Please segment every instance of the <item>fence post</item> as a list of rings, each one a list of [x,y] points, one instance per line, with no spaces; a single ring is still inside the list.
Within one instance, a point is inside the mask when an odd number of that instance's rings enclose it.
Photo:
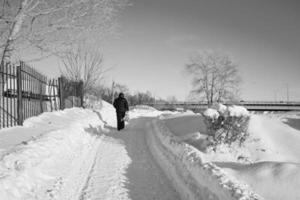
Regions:
[[[80,107],[81,107],[85,106],[83,105],[84,95],[84,90],[83,86],[84,84],[82,80],[81,80],[79,84],[79,88],[80,94],[79,93],[80,97],[81,104],[80,102]]]
[[[22,66],[22,62],[21,61],[19,66],[17,66],[17,109],[18,125],[23,125],[23,111],[22,94],[22,69],[21,71]]]
[[[43,82],[42,84],[43,79],[41,77],[41,80],[39,82],[39,90],[40,104],[40,113],[43,113],[44,112],[43,107],[43,90],[42,86]]]
[[[59,77],[58,79],[59,91],[59,96],[60,106],[60,110],[63,110],[65,108],[65,104],[63,94],[64,94],[63,91],[63,77]]]

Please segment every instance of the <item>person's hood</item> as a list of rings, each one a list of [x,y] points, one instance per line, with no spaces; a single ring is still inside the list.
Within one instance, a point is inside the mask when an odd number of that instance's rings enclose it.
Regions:
[[[124,98],[124,93],[121,92],[118,97],[120,98]]]

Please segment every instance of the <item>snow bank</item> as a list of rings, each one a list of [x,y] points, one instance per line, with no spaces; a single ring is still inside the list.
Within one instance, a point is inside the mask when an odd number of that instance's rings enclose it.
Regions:
[[[249,133],[249,137],[242,146],[221,146],[217,151],[207,152],[205,158],[209,161],[214,162],[225,171],[234,178],[250,186],[257,193],[266,199],[279,200],[283,199],[294,200],[300,199],[300,193],[299,189],[300,183],[300,131],[289,126],[281,121],[280,115],[285,116],[285,117],[291,115],[286,113],[279,114],[277,113],[273,116],[262,114],[258,115],[252,114],[250,118],[248,131]]]
[[[238,179],[239,181],[244,183],[255,189],[255,191],[266,199],[273,200],[299,200],[300,198],[299,185],[300,187],[300,164],[295,163],[277,162],[257,162],[259,163],[247,164],[248,165],[229,163],[224,163],[222,167],[230,174]]]
[[[142,116],[145,117],[156,117],[162,114],[164,112],[160,111],[156,110],[156,109],[150,106],[142,105],[137,105],[130,109],[129,116],[130,119],[138,118]]]
[[[100,119],[107,125],[111,126],[112,127],[116,128],[117,124],[116,111],[114,107],[109,103],[105,101],[102,100],[102,105],[101,109],[96,109],[95,111]]]
[[[98,134],[104,127],[104,123],[94,111],[76,108],[50,113],[45,113],[39,116],[31,118],[24,122],[24,128],[19,128],[20,134],[30,128],[41,130],[39,135],[14,147],[14,148],[4,151],[0,160],[0,199],[10,200],[27,199],[25,200],[36,199],[77,199],[80,192],[85,183],[86,177],[94,161],[95,154],[100,141],[95,139],[100,136]]]
[[[155,120],[147,126],[151,126],[147,129],[152,131],[147,134],[148,138],[147,142],[151,151],[169,178],[182,196],[182,199],[202,199],[225,200],[240,200],[263,199],[248,189],[247,186],[239,183],[230,178],[222,169],[211,163],[207,163],[203,161],[202,153],[188,144],[180,142],[177,137],[173,135],[161,121]]]

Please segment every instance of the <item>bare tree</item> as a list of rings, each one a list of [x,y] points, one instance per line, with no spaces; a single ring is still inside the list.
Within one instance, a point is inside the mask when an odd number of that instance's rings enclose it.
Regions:
[[[125,95],[129,94],[129,90],[128,86],[124,85],[125,84],[115,83],[114,86],[114,95],[117,95],[121,92],[125,94]]]
[[[172,104],[178,102],[177,98],[175,97],[177,96],[172,95],[170,96],[168,96],[166,100],[168,103]]]
[[[114,27],[114,20],[120,9],[127,5],[127,0],[0,0],[0,34],[1,64],[6,59],[11,58],[12,54],[18,53],[22,54],[23,50],[33,47],[47,53],[59,55],[65,48],[75,42],[85,40],[88,38],[95,40],[110,32]]]
[[[62,59],[63,63],[63,67],[61,69],[62,74],[69,79],[74,81],[78,81],[82,80],[84,83],[83,87],[84,93],[89,93],[93,89],[96,84],[104,78],[104,73],[109,69],[105,69],[103,65],[103,57],[101,53],[98,49],[92,49],[87,47],[81,46],[77,46],[79,47],[75,48],[64,54],[64,56]]]
[[[241,80],[238,74],[237,66],[229,56],[219,52],[213,51],[203,51],[202,53],[198,53],[190,57],[190,63],[186,64],[185,69],[193,78],[192,84],[194,88],[191,92],[198,95],[203,99],[207,101],[208,105],[211,105],[215,102],[222,102],[234,99],[238,97],[239,85]]]

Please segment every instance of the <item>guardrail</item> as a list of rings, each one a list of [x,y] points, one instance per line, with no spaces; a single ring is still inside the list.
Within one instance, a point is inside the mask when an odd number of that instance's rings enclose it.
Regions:
[[[296,111],[300,111],[300,102],[294,102],[296,101],[290,102],[281,102],[261,101],[244,101],[240,102],[230,103],[225,103],[225,105],[240,105],[246,107],[248,110],[253,111],[291,111],[295,110]],[[160,110],[175,110],[179,108],[189,109],[199,111],[209,108],[208,107],[207,103],[203,102],[180,102],[176,103],[160,103],[146,104]]]

